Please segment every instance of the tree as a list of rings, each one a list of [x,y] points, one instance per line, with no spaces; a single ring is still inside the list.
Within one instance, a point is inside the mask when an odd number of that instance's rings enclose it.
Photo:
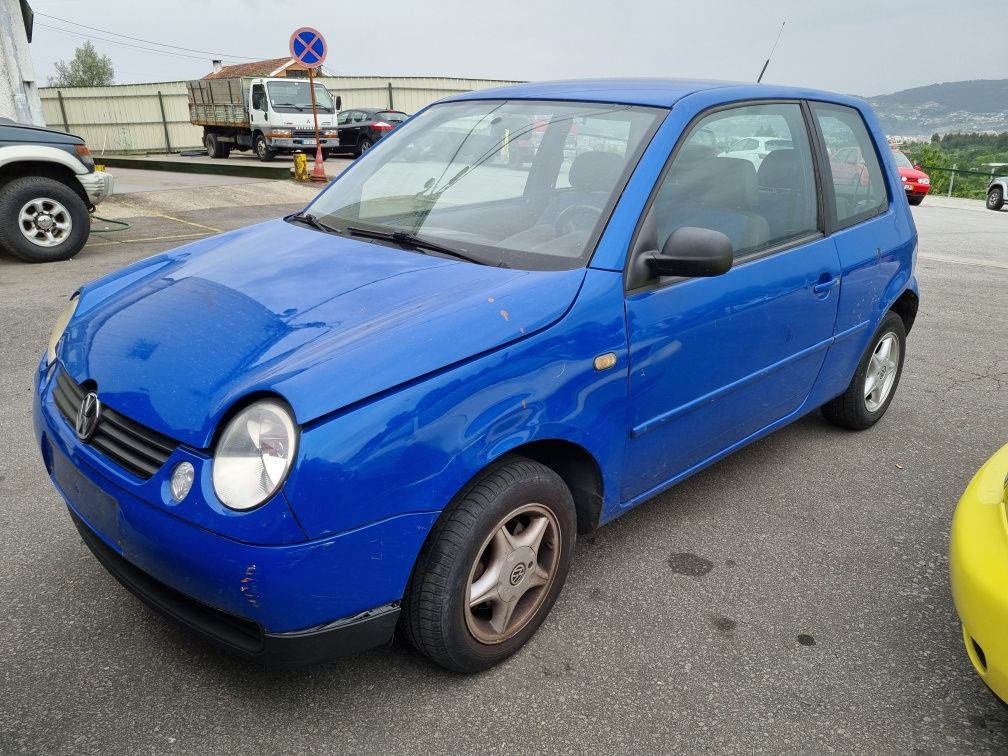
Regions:
[[[54,65],[57,75],[49,78],[49,86],[68,87],[106,86],[114,82],[114,72],[111,60],[107,55],[99,55],[90,41],[86,42],[75,50],[74,56],[68,64],[62,60],[58,61]]]

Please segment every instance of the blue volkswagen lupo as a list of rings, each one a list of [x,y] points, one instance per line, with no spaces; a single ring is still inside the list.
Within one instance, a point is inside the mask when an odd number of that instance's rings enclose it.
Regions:
[[[739,448],[815,409],[845,428],[866,429],[884,414],[895,393],[919,300],[913,270],[917,235],[888,147],[870,108],[857,99],[802,89],[695,81],[631,80],[535,84],[458,95],[426,108],[367,153],[298,214],[221,235],[140,262],[79,289],[58,321],[36,378],[35,426],[44,462],[84,540],[104,566],[139,597],[215,641],[246,656],[283,663],[312,662],[388,642],[398,626],[419,651],[454,671],[482,670],[518,650],[543,622],[564,584],[576,538]]]

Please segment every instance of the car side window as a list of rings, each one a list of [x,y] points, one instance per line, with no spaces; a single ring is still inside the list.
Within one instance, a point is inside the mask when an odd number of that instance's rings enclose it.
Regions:
[[[872,140],[860,114],[856,109],[842,106],[816,103],[812,108],[829,155],[828,167],[834,190],[834,200],[837,219],[841,227],[848,226],[874,216],[884,211],[888,206],[886,190],[882,170]]]
[[[365,121],[365,113],[357,111],[353,113],[351,120],[352,123],[361,123]]]
[[[702,227],[722,232],[730,239],[736,259],[818,231],[818,202],[810,141],[800,105],[796,103],[770,103],[719,110],[698,121],[684,140],[657,191],[651,208],[658,247],[679,227]],[[760,149],[758,137],[773,138],[788,146]]]
[[[350,113],[348,111],[344,111],[338,114],[337,121],[337,125],[345,125],[347,122]]]

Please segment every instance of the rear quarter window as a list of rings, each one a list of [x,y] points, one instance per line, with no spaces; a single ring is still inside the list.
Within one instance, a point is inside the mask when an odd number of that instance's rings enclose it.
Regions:
[[[888,206],[886,186],[875,145],[861,115],[856,109],[832,104],[812,103],[812,109],[828,153],[827,169],[833,186],[834,206],[838,226],[842,228],[862,221],[884,212]]]

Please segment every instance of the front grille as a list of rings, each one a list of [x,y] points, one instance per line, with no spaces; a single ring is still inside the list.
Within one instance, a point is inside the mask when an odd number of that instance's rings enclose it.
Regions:
[[[177,441],[142,425],[103,404],[95,432],[87,442],[113,461],[143,480],[148,480],[161,468],[177,446]],[[71,427],[75,426],[77,414],[87,390],[75,382],[61,369],[57,376],[53,397],[58,408]]]
[[[312,129],[307,130],[297,129],[292,132],[292,138],[308,138],[315,139],[315,131]]]

